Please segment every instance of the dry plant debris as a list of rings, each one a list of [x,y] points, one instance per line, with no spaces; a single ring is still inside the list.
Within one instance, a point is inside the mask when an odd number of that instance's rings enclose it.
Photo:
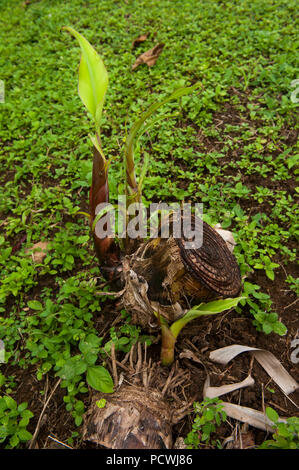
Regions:
[[[143,53],[137,58],[135,62],[132,66],[132,71],[136,69],[139,65],[144,64],[145,64],[149,67],[152,67],[156,62],[158,58],[162,52],[164,47],[164,43],[160,43],[156,45],[151,49]]]

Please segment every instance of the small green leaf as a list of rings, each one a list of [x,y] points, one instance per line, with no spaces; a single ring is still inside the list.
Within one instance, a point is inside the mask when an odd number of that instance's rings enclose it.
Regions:
[[[113,393],[113,381],[109,372],[102,366],[90,366],[87,370],[87,381],[90,386],[96,390],[105,393]]]
[[[19,429],[17,433],[20,440],[23,441],[27,441],[31,439],[32,438],[32,434],[25,429]]]
[[[266,410],[266,414],[269,419],[274,423],[277,423],[279,416],[277,412],[272,408],[271,407],[267,407]]]
[[[83,236],[79,236],[76,240],[77,245],[78,244],[82,244],[86,243],[89,239],[89,235],[81,235]],[[90,216],[88,213],[88,217]]]
[[[92,353],[96,353],[99,351],[99,347],[101,342],[101,339],[94,334],[92,333],[85,338],[80,341],[79,346],[80,351],[85,355],[91,354]]]
[[[205,417],[207,421],[211,421],[214,420],[214,414],[215,414],[213,410],[208,409],[205,414]]]
[[[24,418],[29,419],[33,417],[34,415],[30,410],[26,409],[21,413],[22,418]]]
[[[43,309],[43,307],[41,303],[42,302],[40,302],[36,300],[30,300],[32,301],[28,301],[27,304],[30,309],[39,311]]]
[[[26,418],[22,418],[19,422],[19,427],[22,428],[26,428],[29,423],[29,418],[25,417]]]
[[[219,414],[216,413],[215,415],[215,419],[217,426],[220,426],[221,422],[221,418]]]
[[[17,409],[18,409],[18,412],[21,413],[26,410],[27,406],[28,406],[27,402],[24,402],[20,404]]]
[[[12,410],[13,410],[17,409],[17,404],[15,400],[11,397],[9,396],[5,396],[4,399],[5,402],[7,407]]]
[[[269,270],[266,270],[266,274],[269,279],[273,281],[274,279],[274,272]]]
[[[102,399],[96,401],[96,404],[100,409],[105,407],[106,405],[106,399],[102,398]]]
[[[15,434],[10,438],[9,443],[11,447],[15,447],[17,446],[19,442],[19,438],[18,438],[17,434]]]
[[[283,336],[287,333],[287,327],[282,323],[278,321],[273,325],[273,331],[278,334],[278,335]]]
[[[57,373],[58,376],[65,380],[69,381],[73,379],[74,377],[79,376],[85,372],[87,367],[86,363],[82,357],[78,355],[79,356],[74,356],[68,359]]]
[[[269,313],[268,316],[268,321],[272,323],[272,322],[276,322],[278,318],[278,317],[277,313],[273,312],[274,313]]]
[[[290,433],[286,424],[284,423],[278,423],[277,426],[277,431],[280,436],[287,438],[290,436]]]
[[[76,426],[80,426],[83,420],[82,416],[78,415],[76,415],[75,420],[75,422]]]
[[[265,334],[269,334],[273,331],[272,324],[266,321],[265,321],[262,326],[263,331]]]

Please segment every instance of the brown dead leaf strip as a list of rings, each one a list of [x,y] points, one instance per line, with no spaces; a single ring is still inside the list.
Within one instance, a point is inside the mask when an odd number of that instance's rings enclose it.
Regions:
[[[149,36],[149,32],[147,32],[147,33],[139,35],[137,38],[136,37],[132,43],[132,48],[135,48],[137,46],[141,43],[145,41],[146,41]]]
[[[156,62],[162,51],[164,47],[164,43],[159,43],[151,49],[145,52],[139,56],[135,62],[132,67],[132,71],[136,69],[139,65],[144,64],[145,64],[149,67],[152,67]]]
[[[265,413],[254,409],[227,402],[222,402],[223,410],[228,416],[239,421],[246,423],[258,429],[268,432],[274,432],[275,428],[274,424],[265,414]],[[280,418],[277,421],[286,423],[286,419]]]

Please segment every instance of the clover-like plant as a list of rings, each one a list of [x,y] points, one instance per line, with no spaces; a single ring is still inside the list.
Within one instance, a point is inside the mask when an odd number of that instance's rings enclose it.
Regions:
[[[276,411],[270,407],[266,407],[266,413],[267,417],[273,422],[274,431],[273,435],[273,439],[267,440],[262,443],[259,447],[259,449],[299,449],[299,417],[291,417],[286,419],[282,421]]]
[[[188,449],[200,449],[209,446],[221,448],[221,443],[217,440],[212,440],[211,437],[221,423],[226,422],[227,416],[223,408],[222,401],[217,397],[213,399],[207,397],[201,402],[194,402],[193,405],[195,416],[192,426],[192,430],[190,431],[185,439],[185,443]]]
[[[0,444],[3,444],[5,449],[14,448],[19,445],[20,442],[25,442],[31,439],[32,437],[31,433],[27,429],[30,420],[33,416],[33,414],[28,408],[26,402],[22,403],[19,406],[12,397],[5,395],[7,396],[0,396]]]

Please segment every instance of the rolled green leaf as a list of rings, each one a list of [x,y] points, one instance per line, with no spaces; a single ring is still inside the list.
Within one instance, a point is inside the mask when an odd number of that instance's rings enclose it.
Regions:
[[[79,95],[83,103],[91,114],[94,120],[97,132],[99,132],[102,110],[108,85],[108,74],[102,59],[88,41],[80,34],[71,27],[63,27],[62,29],[66,30],[74,36],[78,41],[82,52],[79,70],[79,76],[78,89]]]

